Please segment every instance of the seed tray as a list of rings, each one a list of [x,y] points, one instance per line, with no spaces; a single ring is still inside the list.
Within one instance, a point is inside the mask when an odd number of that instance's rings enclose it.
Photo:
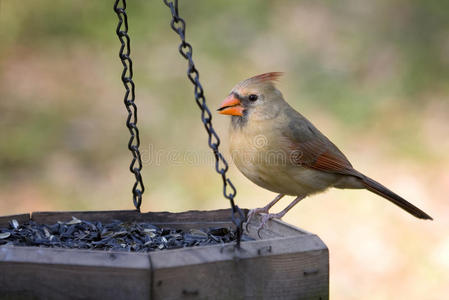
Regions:
[[[30,220],[21,225],[17,219],[11,219],[7,228],[0,228],[0,245],[50,247],[54,248],[104,250],[136,252],[143,252],[190,247],[195,246],[201,246],[230,243],[236,241],[236,236],[230,227],[214,227],[188,230],[172,228],[163,228],[147,222],[123,222],[117,219],[104,224],[100,221],[93,221],[81,220],[73,216],[71,220],[65,222],[59,221],[53,224],[40,224]],[[242,241],[255,240],[247,235],[243,235]]]
[[[85,229],[98,238],[99,227],[112,226],[112,234],[127,230],[116,239],[130,238],[129,243],[112,243],[112,248],[105,251],[54,247],[50,245],[22,246],[7,244],[0,246],[0,299],[180,299],[329,299],[329,260],[327,247],[317,236],[277,220],[269,221],[258,237],[257,228],[260,223],[259,215],[252,219],[245,234],[250,240],[243,241],[240,248],[236,248],[234,242],[226,242],[228,237],[232,240],[231,232],[230,210],[192,211],[178,213],[139,213],[131,211],[63,212],[46,212],[0,217],[0,227],[15,235],[18,229],[34,223],[54,225],[53,229],[38,231],[42,241],[46,241],[62,228],[76,228],[78,241],[84,241]],[[143,233],[160,231],[161,241],[167,229],[170,235],[201,235],[207,239],[222,238],[219,243],[164,250],[133,247],[134,239],[127,234],[136,226],[142,227]],[[94,225],[98,230],[86,229]]]

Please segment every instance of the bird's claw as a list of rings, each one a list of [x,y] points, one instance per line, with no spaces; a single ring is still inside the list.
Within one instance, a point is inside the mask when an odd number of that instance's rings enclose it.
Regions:
[[[280,219],[282,218],[284,214],[280,213],[270,214],[272,213],[269,213],[262,215],[261,219],[260,224],[257,229],[257,233],[260,239],[261,237],[260,232],[264,227],[269,220],[276,218],[276,219]]]
[[[262,213],[268,214],[268,208],[266,207],[261,207],[263,208],[259,208],[251,209],[248,213],[245,227],[247,232],[248,231],[248,225],[253,217],[254,217],[254,215]]]

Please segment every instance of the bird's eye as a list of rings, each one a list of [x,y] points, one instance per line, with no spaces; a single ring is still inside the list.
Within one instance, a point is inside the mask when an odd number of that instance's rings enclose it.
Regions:
[[[258,98],[258,96],[254,94],[250,94],[252,95],[249,95],[248,99],[251,101],[256,101]]]

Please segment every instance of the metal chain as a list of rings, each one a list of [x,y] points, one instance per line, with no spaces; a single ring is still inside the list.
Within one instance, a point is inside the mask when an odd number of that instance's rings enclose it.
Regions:
[[[120,41],[121,45],[119,52],[119,57],[123,65],[123,71],[121,77],[121,79],[126,90],[124,98],[124,103],[126,107],[128,114],[126,121],[126,125],[131,135],[130,139],[128,143],[128,148],[131,152],[133,157],[129,169],[135,176],[136,181],[132,187],[133,201],[135,207],[140,213],[140,208],[142,201],[142,195],[144,192],[144,187],[141,174],[142,164],[141,155],[139,149],[140,144],[139,131],[137,127],[137,107],[135,103],[135,85],[132,79],[133,75],[132,61],[130,57],[130,38],[128,34],[128,22],[126,12],[126,0],[115,0],[114,8],[119,20],[118,25],[116,29],[116,33]],[[122,2],[121,6],[118,5]]]
[[[199,80],[199,73],[195,66],[192,57],[192,47],[185,39],[186,24],[184,20],[179,17],[178,8],[178,0],[171,1],[163,0],[164,3],[170,8],[172,19],[170,24],[172,29],[178,34],[181,40],[179,47],[179,52],[188,62],[187,76],[194,86],[194,96],[197,104],[201,110],[201,119],[208,134],[208,145],[212,150],[215,157],[215,171],[221,175],[223,182],[223,196],[229,200],[232,208],[232,220],[237,228],[236,232],[237,238],[237,246],[239,246],[242,232],[242,225],[245,219],[245,217],[242,211],[235,203],[234,199],[236,195],[236,189],[226,174],[228,170],[228,164],[223,156],[219,151],[220,140],[212,125],[212,115],[207,105],[202,86]]]

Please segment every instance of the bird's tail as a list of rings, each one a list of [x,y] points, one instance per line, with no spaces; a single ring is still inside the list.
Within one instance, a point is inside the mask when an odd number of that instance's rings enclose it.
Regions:
[[[427,219],[434,220],[430,216],[423,211],[407,201],[384,186],[370,178],[366,176],[362,176],[361,180],[365,187],[365,188],[374,193],[385,198],[416,217],[422,219]]]

